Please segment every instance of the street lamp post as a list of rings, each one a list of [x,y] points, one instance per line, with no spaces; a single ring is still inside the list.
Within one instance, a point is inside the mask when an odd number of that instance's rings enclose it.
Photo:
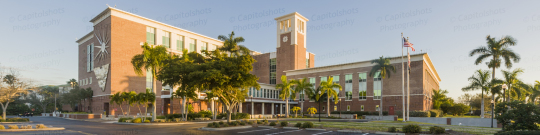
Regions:
[[[254,114],[253,109],[253,105],[254,105],[253,102],[253,95],[250,95],[251,101],[251,103],[252,105],[250,106],[251,110],[251,117],[252,119]]]
[[[320,97],[319,98],[320,99],[316,101],[319,102],[319,111],[321,110],[321,108]],[[320,112],[319,113],[319,122],[321,122],[320,116],[321,112]],[[318,93],[319,95],[320,96],[321,92],[320,90]]]
[[[341,98],[338,98],[339,106],[339,116],[341,119]]]
[[[505,92],[507,88],[508,88],[506,84],[504,84],[503,83],[502,88],[505,93],[507,93]],[[506,94],[504,94],[503,99],[504,97],[505,102],[506,100]],[[504,123],[502,129],[504,130]],[[492,115],[492,117],[493,117],[493,116]]]
[[[494,114],[494,99],[492,99],[491,102],[492,107],[491,118],[492,116],[491,121],[491,128],[493,128],[493,124]]]

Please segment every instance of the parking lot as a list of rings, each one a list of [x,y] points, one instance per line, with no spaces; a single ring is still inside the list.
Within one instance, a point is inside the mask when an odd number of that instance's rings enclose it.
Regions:
[[[304,129],[291,129],[271,128],[262,128],[258,127],[256,128],[240,129],[236,130],[220,131],[212,131],[215,132],[227,132],[227,134],[248,135],[299,135],[369,135],[373,133],[357,133],[347,132],[327,131],[306,130]]]

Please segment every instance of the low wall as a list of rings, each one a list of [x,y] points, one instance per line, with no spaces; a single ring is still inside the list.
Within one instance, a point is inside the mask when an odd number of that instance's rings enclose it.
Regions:
[[[102,115],[100,114],[68,114],[68,118],[77,119],[101,119]]]
[[[380,116],[376,115],[364,115],[364,117],[363,115],[364,119],[369,120],[381,120]],[[387,116],[382,116],[382,120],[386,120],[395,121],[397,120],[397,115],[389,115]]]
[[[427,123],[439,124],[443,124],[447,125],[447,119],[449,118],[442,118],[438,117],[440,118],[434,117],[410,117],[410,121],[420,122]]]
[[[453,125],[469,126],[486,127],[491,127],[491,119],[489,118],[452,118],[440,117],[442,118],[436,117],[410,117],[410,121],[438,124]],[[493,119],[493,127],[503,127],[499,124],[498,126],[496,119]]]

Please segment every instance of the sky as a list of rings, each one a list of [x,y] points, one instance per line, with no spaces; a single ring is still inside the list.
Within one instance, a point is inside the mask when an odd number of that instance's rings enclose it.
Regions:
[[[517,46],[510,47],[521,56],[521,60],[511,68],[502,67],[496,71],[496,77],[501,78],[501,70],[511,70],[521,67],[525,72],[518,77],[528,84],[540,79],[540,54],[538,54],[540,38],[540,1],[502,1],[498,0],[482,1],[428,1],[422,0],[396,1],[330,1],[296,0],[254,1],[249,0],[219,1],[130,1],[125,0],[111,1],[96,0],[76,1],[1,1],[0,27],[2,43],[0,51],[0,67],[17,69],[24,78],[33,80],[36,84],[49,85],[65,84],[68,79],[77,78],[77,45],[76,40],[82,37],[93,29],[91,19],[106,9],[107,5],[145,17],[214,38],[228,34],[233,31],[247,40],[241,44],[257,52],[274,52],[276,47],[276,25],[274,18],[297,11],[310,20],[306,24],[307,50],[315,54],[315,67],[369,60],[384,56],[401,56],[401,32],[413,43],[416,51],[411,53],[428,53],[441,79],[440,88],[448,90],[450,97],[456,99],[465,93],[460,90],[470,83],[466,80],[478,69],[489,70],[485,64],[474,65],[474,57],[469,57],[469,52],[474,49],[486,45],[486,36],[490,35],[498,39],[504,36],[511,36],[517,39]]]

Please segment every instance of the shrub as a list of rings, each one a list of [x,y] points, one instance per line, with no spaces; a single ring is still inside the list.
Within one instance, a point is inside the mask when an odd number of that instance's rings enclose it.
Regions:
[[[47,128],[44,124],[37,124],[36,127],[36,129],[40,129]],[[3,126],[2,125],[2,127],[3,127]],[[1,128],[1,127],[0,126],[0,128]]]
[[[411,124],[403,126],[403,127],[402,129],[404,133],[419,133],[421,131],[421,127],[415,124]]]
[[[235,121],[234,121],[229,124],[232,126],[237,126],[238,123]]]
[[[525,103],[522,101],[514,101],[508,102],[498,103],[495,108],[495,113],[500,113],[502,114],[494,118],[500,123],[504,126],[503,131],[524,130],[539,130],[539,126],[535,124],[540,120],[540,107],[531,103]]]
[[[429,111],[430,113],[430,117],[443,117],[443,112],[440,110],[439,110],[434,109]]]
[[[288,122],[284,121],[283,120],[280,124],[282,127],[287,126],[288,126]]]
[[[241,125],[243,126],[247,124],[244,122],[240,122],[240,126]]]
[[[0,122],[29,122],[29,118],[21,118],[18,117],[14,118],[6,118],[6,120],[0,119]]]
[[[410,117],[430,117],[431,113],[426,111],[410,111],[409,114]]]
[[[304,122],[302,126],[304,128],[313,128],[314,126],[312,122]]]
[[[299,122],[295,124],[294,127],[300,127],[298,128],[302,127],[302,123]]]
[[[253,125],[253,122],[251,121],[246,122],[250,125]]]
[[[198,118],[210,118],[212,116],[212,112],[208,110],[204,110],[199,112],[198,113]]]
[[[213,123],[209,123],[208,122],[207,127],[213,127],[215,125]]]
[[[165,116],[156,116],[156,119],[167,119],[167,117]]]
[[[437,126],[434,126],[429,128],[429,132],[432,134],[441,134],[445,133],[445,128]]]
[[[30,125],[23,125],[19,128],[22,129],[32,129],[32,126]]]
[[[264,119],[263,122],[266,123],[269,121],[266,119]]]
[[[214,128],[219,128],[220,127],[219,123],[218,125],[213,125]]]
[[[503,132],[499,132],[494,135],[536,135],[540,134],[540,131],[501,131]]]
[[[2,125],[0,125],[0,130],[2,130],[6,128]]]
[[[19,129],[17,125],[8,125],[8,129]]]
[[[268,125],[271,126],[276,126],[276,122],[272,122]]]
[[[144,123],[150,123],[150,120],[145,120]]]
[[[222,121],[220,121],[219,124],[222,125],[225,123]]]
[[[397,132],[397,128],[395,127],[388,127],[388,132]]]
[[[257,122],[255,123],[259,124],[263,124],[263,122],[257,120]]]
[[[450,110],[449,111],[453,114],[462,115],[470,111],[469,110],[470,107],[462,103],[458,103],[460,104],[455,104],[454,106],[450,107]]]
[[[135,118],[137,119],[133,119],[132,122],[133,123],[141,123],[142,121],[142,119],[140,118]]]
[[[269,124],[269,122],[263,122],[263,125],[265,125]]]
[[[226,122],[225,124],[224,122],[223,127],[228,127],[229,126]]]
[[[213,122],[212,125],[220,125],[216,122]]]
[[[126,122],[126,120],[132,120],[134,118],[119,118],[118,122]]]

